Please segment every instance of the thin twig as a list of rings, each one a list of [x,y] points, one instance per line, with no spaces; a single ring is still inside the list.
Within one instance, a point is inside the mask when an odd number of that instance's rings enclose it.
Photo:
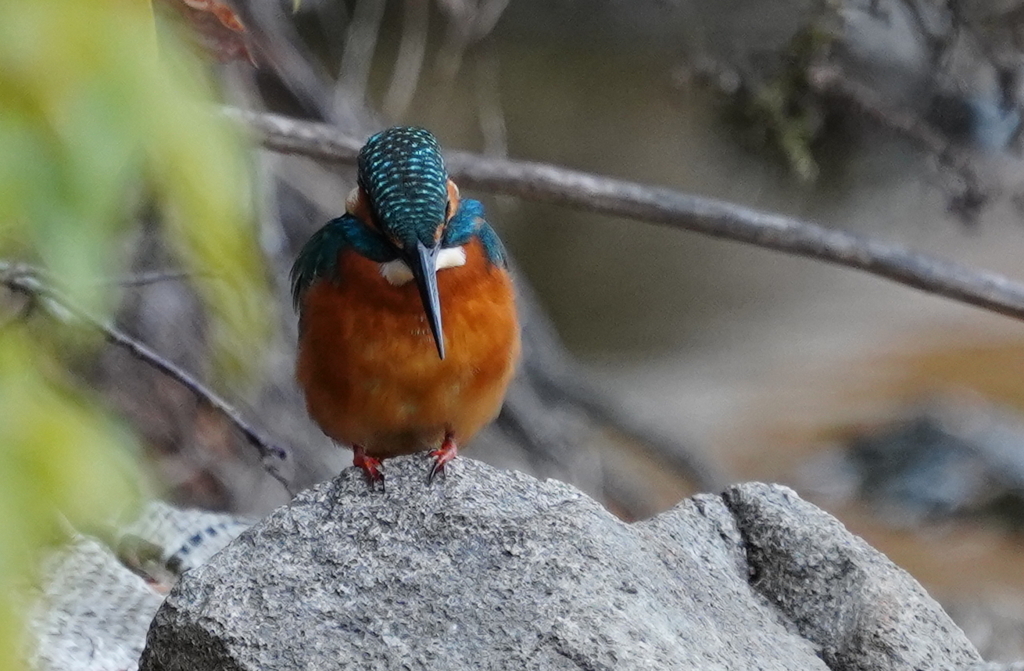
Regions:
[[[197,379],[131,336],[77,306],[62,292],[41,279],[45,274],[31,266],[0,261],[0,284],[33,300],[43,298],[56,304],[61,311],[101,332],[108,342],[123,349],[136,359],[152,367],[178,382],[220,414],[238,429],[251,445],[256,448],[266,471],[283,486],[290,495],[294,495],[290,484],[272,461],[286,461],[289,453],[263,436],[244,419],[239,411]],[[61,320],[64,315],[54,315]]]
[[[186,271],[170,270],[156,270],[136,273],[117,278],[101,281],[101,285],[129,288],[141,287],[159,283],[190,280],[200,276],[210,276],[206,274],[199,274]]]
[[[950,167],[964,175],[965,180],[973,182],[979,181],[971,165],[971,157],[955,145],[918,115],[908,111],[892,108],[871,88],[845,76],[841,68],[833,66],[821,66],[810,69],[807,80],[817,92],[833,96],[851,104],[878,123],[894,130],[914,141],[927,151],[937,156]]]
[[[1024,285],[997,274],[979,270],[864,236],[827,228],[792,217],[757,210],[721,200],[691,195],[675,190],[630,182],[545,164],[487,157],[463,152],[447,153],[448,171],[462,186],[611,215],[620,216],[746,243],[856,269],[931,293],[1024,320]],[[283,116],[227,108],[227,116],[255,133],[264,146],[276,151],[349,164],[355,162],[362,140],[338,133],[328,125],[300,121]]]

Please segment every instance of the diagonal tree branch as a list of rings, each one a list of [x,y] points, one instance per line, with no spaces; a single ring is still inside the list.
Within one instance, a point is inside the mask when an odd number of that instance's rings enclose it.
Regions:
[[[620,180],[546,164],[493,158],[464,152],[449,152],[446,156],[449,172],[462,186],[611,215],[615,215],[742,242],[864,271],[899,283],[1005,315],[1024,320],[1024,285],[1000,275],[975,269],[861,235],[830,229],[789,216],[760,211],[724,201],[687,194],[676,190]],[[363,139],[340,134],[328,125],[301,121],[283,116],[228,108],[223,111],[232,120],[254,133],[265,147],[278,152],[302,155],[320,160],[353,164]]]
[[[31,301],[42,299],[54,304],[51,315],[64,321],[68,316],[99,331],[108,342],[125,350],[132,356],[180,383],[199,399],[218,412],[234,426],[259,453],[265,470],[285,488],[291,496],[295,493],[286,477],[281,472],[275,463],[285,461],[289,454],[284,448],[272,443],[245,420],[239,411],[197,379],[131,336],[77,306],[57,288],[42,279],[47,274],[33,266],[14,264],[0,260],[0,284],[12,291],[26,296]]]

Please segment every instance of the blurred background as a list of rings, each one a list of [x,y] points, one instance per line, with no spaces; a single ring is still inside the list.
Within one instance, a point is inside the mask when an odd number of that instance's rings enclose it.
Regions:
[[[542,162],[708,196],[848,230],[1017,278],[1024,244],[1024,169],[1019,124],[1024,95],[1024,3],[1011,0],[719,0],[322,0],[237,2],[159,0],[157,10],[192,36],[226,105],[328,123],[358,140],[390,124],[424,125],[449,149]],[[784,483],[833,514],[915,577],[950,610],[988,659],[1024,659],[1024,327],[1017,321],[846,269],[645,223],[477,192],[515,261],[527,323],[526,360],[500,419],[465,454],[492,464],[572,482],[626,520],[648,518],[694,493],[749,479]],[[290,452],[281,469],[296,489],[327,479],[351,463],[349,452],[331,444],[308,418],[292,377],[296,334],[286,275],[298,249],[315,229],[342,211],[355,174],[346,166],[256,148],[252,155],[252,194],[271,293],[264,315],[271,331],[248,382],[225,385],[213,373],[207,311],[193,284],[172,278],[131,288],[115,310],[118,325],[177,365],[215,384],[248,421]],[[250,515],[263,515],[290,498],[232,426],[187,390],[119,349],[106,347],[79,372],[142,437],[145,469],[159,496],[178,505]],[[121,248],[134,272],[175,267],[158,214],[131,228]]]

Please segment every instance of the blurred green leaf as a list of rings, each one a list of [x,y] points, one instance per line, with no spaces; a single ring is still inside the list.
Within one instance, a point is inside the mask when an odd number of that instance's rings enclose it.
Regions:
[[[90,312],[108,315],[116,297],[97,280],[124,272],[123,236],[132,224],[140,195],[152,194],[166,218],[167,236],[185,268],[218,277],[196,287],[210,307],[216,356],[224,372],[238,375],[256,355],[274,317],[248,205],[250,197],[243,146],[208,104],[215,98],[201,64],[180,45],[175,35],[156,30],[148,0],[0,0],[0,221],[0,255],[34,261],[65,282],[72,299]],[[133,439],[58,372],[54,354],[69,346],[56,329],[42,335],[9,326],[0,329],[0,596],[0,650],[16,650],[20,623],[12,589],[30,577],[42,548],[61,537],[61,516],[79,528],[98,523],[132,505],[139,480],[131,458]],[[0,671],[22,668],[17,656],[0,656]],[[0,322],[8,316],[0,293]],[[74,348],[97,340],[72,339]]]

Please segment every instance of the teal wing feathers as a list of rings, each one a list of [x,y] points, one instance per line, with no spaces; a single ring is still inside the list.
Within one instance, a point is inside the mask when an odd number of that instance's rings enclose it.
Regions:
[[[350,214],[346,214],[341,217],[331,220],[316,232],[303,247],[291,269],[290,275],[293,303],[298,311],[304,292],[318,279],[334,279],[337,273],[340,254],[347,249],[351,249],[372,260],[382,263],[394,260],[398,255],[397,250],[380,234]]]

